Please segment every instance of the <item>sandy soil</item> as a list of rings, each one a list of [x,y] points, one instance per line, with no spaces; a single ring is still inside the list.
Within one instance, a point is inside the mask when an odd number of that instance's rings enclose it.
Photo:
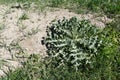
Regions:
[[[82,19],[86,19],[91,21],[91,23],[96,25],[99,27],[104,28],[106,23],[113,21],[105,16],[105,15],[101,17],[96,14],[76,14],[72,12],[70,12],[66,9],[60,9],[48,10],[44,12],[40,12],[36,10],[32,9],[30,10],[26,10],[19,8],[11,8],[10,6],[0,5],[0,76],[5,75],[5,73],[11,69],[13,70],[21,66],[20,62],[23,60],[20,60],[23,55],[29,56],[31,54],[39,54],[43,56],[47,55],[46,54],[46,50],[45,46],[41,45],[42,36],[43,37],[47,36],[46,35],[46,28],[49,24],[50,26],[51,21],[54,20],[62,19],[63,17],[70,18],[74,16],[82,20]],[[26,17],[25,15],[26,19],[22,18],[25,13]]]

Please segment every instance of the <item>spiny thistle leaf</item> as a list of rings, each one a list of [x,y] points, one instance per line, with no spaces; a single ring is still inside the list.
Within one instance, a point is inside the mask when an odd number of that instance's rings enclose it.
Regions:
[[[91,63],[91,59],[93,55],[94,56],[98,54],[100,48],[103,43],[103,40],[99,38],[98,34],[102,31],[95,26],[91,24],[90,23],[89,21],[85,20],[80,21],[75,17],[73,17],[68,20],[68,19],[63,18],[63,20],[58,20],[56,23],[54,22],[51,27],[48,27],[47,32],[47,36],[44,40],[44,42],[47,48],[48,48],[47,52],[48,52],[49,57],[56,61],[58,63],[54,63],[56,67],[67,64],[68,65],[73,67],[74,66],[76,70],[83,64],[82,61],[84,60],[86,64]]]

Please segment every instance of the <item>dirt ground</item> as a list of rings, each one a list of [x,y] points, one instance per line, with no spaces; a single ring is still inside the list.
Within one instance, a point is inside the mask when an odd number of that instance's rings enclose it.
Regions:
[[[46,35],[46,28],[49,24],[50,26],[51,21],[56,20],[64,18],[62,17],[70,18],[74,16],[81,20],[84,19],[90,20],[92,24],[94,24],[101,28],[104,28],[106,23],[113,21],[104,15],[102,16],[98,16],[100,15],[95,13],[81,14],[76,14],[72,12],[68,12],[70,11],[66,9],[59,9],[57,8],[53,9],[49,9],[43,12],[39,12],[39,11],[34,9],[34,7],[29,10],[24,9],[20,8],[11,8],[11,7],[9,4],[8,6],[4,5],[0,5],[0,76],[5,75],[9,69],[15,70],[17,68],[21,66],[21,64],[20,64],[23,58],[23,57],[28,56],[31,54],[40,54],[41,56],[45,56],[46,54],[46,50],[45,46],[41,44],[42,37],[45,37]]]

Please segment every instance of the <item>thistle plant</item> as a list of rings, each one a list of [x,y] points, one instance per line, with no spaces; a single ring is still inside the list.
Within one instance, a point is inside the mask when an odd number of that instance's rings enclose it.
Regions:
[[[99,49],[102,45],[102,39],[99,39],[99,38],[98,34],[102,31],[99,29],[94,25],[90,24],[91,23],[87,20],[81,20],[81,21],[74,17],[73,17],[69,19],[70,20],[64,18],[63,20],[59,20],[56,22],[52,22],[54,23],[50,26],[52,27],[48,27],[47,32],[47,37],[43,40],[45,45],[46,45],[47,49],[48,49],[47,52],[50,58],[54,59],[52,60],[55,65],[56,66],[58,67],[62,65],[67,65],[73,67],[77,70],[83,63],[84,61],[84,64],[88,64],[91,63],[91,58],[96,55],[97,55],[100,49]]]

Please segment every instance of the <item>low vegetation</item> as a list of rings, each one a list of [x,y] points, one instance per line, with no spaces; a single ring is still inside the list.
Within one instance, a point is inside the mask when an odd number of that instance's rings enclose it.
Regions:
[[[31,55],[26,62],[23,63],[23,67],[12,73],[11,74],[9,73],[7,77],[2,79],[5,80],[5,79],[12,80],[74,80],[118,80],[120,79],[119,74],[120,76],[120,63],[119,44],[119,40],[120,34],[113,28],[109,25],[105,28],[103,30],[99,29],[95,26],[90,24],[89,22],[85,20],[80,21],[76,18],[74,17],[69,20],[64,18],[62,21],[53,22],[53,23],[50,28],[49,26],[47,32],[47,36],[48,37],[44,38],[43,42],[46,46],[48,50],[47,49],[48,56],[41,60],[41,57],[38,55]]]
[[[33,3],[33,2],[39,6],[37,7],[41,7],[41,9],[45,8],[46,7],[53,7],[66,8],[70,10],[71,11],[73,11],[77,13],[86,13],[90,11],[104,13],[108,15],[110,17],[114,17],[115,15],[119,15],[120,13],[120,1],[118,0],[94,0],[96,1],[90,0],[8,0],[10,1],[6,0],[0,0],[1,3],[8,3],[6,4],[10,3],[14,3],[19,2],[17,3],[22,3],[26,4],[23,6],[28,6],[26,5],[30,6],[28,8],[31,6],[29,5]]]
[[[22,63],[23,66],[15,71],[13,72],[11,71],[5,75],[8,75],[0,79],[1,80],[119,80],[120,78],[120,26],[119,24],[120,20],[120,1],[118,0],[66,0],[34,0],[35,3],[38,4],[40,3],[42,6],[37,5],[42,8],[45,7],[53,7],[66,8],[77,13],[81,13],[81,12],[85,13],[90,12],[97,12],[95,13],[101,12],[102,14],[106,14],[106,15],[111,18],[115,20],[114,21],[106,25],[105,29],[101,29],[96,26],[91,24],[89,21],[85,20],[79,20],[78,18],[74,17],[73,17],[69,19],[63,18],[63,20],[60,20],[52,22],[51,24],[52,25],[47,28],[47,35],[42,41],[42,42],[47,48],[47,52],[48,56],[43,58],[39,55],[37,55],[33,54],[28,57],[27,61],[23,62]],[[32,0],[8,0],[11,2],[26,3],[24,2],[31,4]],[[24,15],[20,18],[23,20],[27,19],[27,15]],[[0,2],[4,2],[3,3],[7,2],[7,0],[0,0]],[[36,30],[32,32],[35,33]],[[32,34],[27,34],[30,35]]]

